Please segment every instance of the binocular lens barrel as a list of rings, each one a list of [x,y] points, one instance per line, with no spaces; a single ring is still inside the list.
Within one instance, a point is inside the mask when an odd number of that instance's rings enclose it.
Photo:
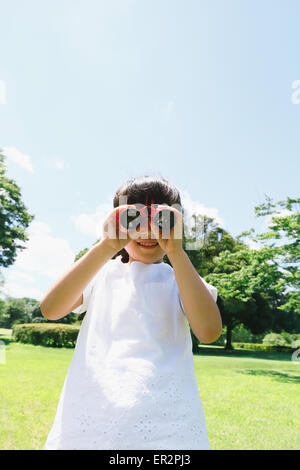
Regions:
[[[135,230],[140,227],[141,223],[140,214],[139,210],[132,208],[130,208],[123,211],[120,216],[120,224],[127,230]],[[156,214],[154,218],[154,222],[160,230],[167,229],[172,229],[175,224],[175,216],[174,212],[167,209],[162,209],[164,210],[159,210]]]
[[[132,230],[136,229],[140,227],[140,223],[139,216],[140,215],[139,211],[133,208],[130,208],[125,210],[121,213],[120,220],[120,224],[127,230]]]

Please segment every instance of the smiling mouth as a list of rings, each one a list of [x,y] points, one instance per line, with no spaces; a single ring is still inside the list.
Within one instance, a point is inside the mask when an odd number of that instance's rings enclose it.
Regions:
[[[137,244],[143,248],[150,249],[152,249],[158,246],[158,242],[137,242]]]

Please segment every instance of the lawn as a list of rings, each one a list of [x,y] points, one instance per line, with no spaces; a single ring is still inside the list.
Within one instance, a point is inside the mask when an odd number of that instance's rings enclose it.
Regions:
[[[197,380],[206,418],[209,438],[212,449],[300,449],[300,363],[292,363],[290,355],[281,353],[259,353],[241,350],[229,354],[214,347],[200,348],[200,355],[195,355],[194,360]],[[58,401],[65,376],[73,354],[73,349],[57,349],[10,342],[10,331],[0,329],[0,339],[6,343],[6,364],[0,364],[0,449],[42,449],[54,418]]]

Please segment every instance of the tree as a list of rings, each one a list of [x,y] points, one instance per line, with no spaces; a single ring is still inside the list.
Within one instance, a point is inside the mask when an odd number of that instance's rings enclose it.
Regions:
[[[37,305],[38,301],[34,299],[26,298],[19,298],[7,297],[6,304],[6,310],[5,315],[6,319],[6,323],[5,328],[12,328],[15,324],[24,323],[30,323],[32,319],[32,313]]]
[[[214,272],[215,266],[214,260],[222,253],[227,252],[233,252],[238,251],[243,244],[237,241],[227,232],[216,224],[213,218],[200,214],[195,214],[191,217],[195,220],[193,227],[185,226],[183,241],[183,247],[193,265],[202,278],[209,282],[209,274]],[[198,352],[199,341],[190,328],[193,345],[193,353]],[[219,293],[217,303],[223,320],[226,310]],[[217,287],[217,283],[211,283]],[[227,308],[233,308],[229,306]]]
[[[15,324],[26,323],[33,323],[48,322],[43,316],[40,309],[40,302],[35,299],[26,297],[20,298],[15,298],[6,296],[6,301],[0,300],[0,327],[7,328],[12,328]],[[74,322],[77,318],[77,314],[70,314],[63,318],[55,321],[57,323],[64,323],[69,324]],[[53,323],[53,321],[49,321],[49,322]]]
[[[300,198],[295,199],[289,197],[276,203],[269,196],[265,195],[266,202],[255,208],[255,213],[257,217],[272,215],[271,223],[269,223],[269,231],[251,238],[255,241],[259,241],[269,246],[268,242],[273,239],[287,240],[281,245],[276,247],[272,244],[275,259],[282,272],[282,277],[288,289],[288,292],[285,303],[279,308],[285,311],[300,314],[300,271],[299,267],[300,255]]]
[[[4,300],[0,299],[0,328],[5,328],[7,324],[6,306],[6,302]]]
[[[299,285],[299,266],[295,265],[299,259],[299,214],[285,213],[282,217],[276,216],[271,227],[271,232],[252,237],[252,241],[266,240],[274,237],[278,239],[282,237],[279,230],[284,228],[286,236],[294,241],[290,244],[284,244],[277,248],[274,243],[257,249],[251,249],[244,245],[239,245],[237,251],[233,252],[226,250],[214,259],[213,273],[209,275],[206,280],[216,286],[219,292],[219,306],[223,322],[227,328],[227,337],[226,348],[231,349],[231,333],[233,328],[241,322],[255,334],[262,333],[266,331],[279,331],[283,329],[294,333],[299,327]],[[237,239],[239,243],[243,237],[251,235],[254,231],[253,227],[250,231],[242,233]],[[270,210],[270,204],[256,207],[257,215],[260,210]],[[286,203],[282,202],[283,206],[291,208],[291,203],[299,201],[288,199]],[[286,293],[287,286],[293,287],[296,289]],[[280,255],[285,263],[279,261]]]
[[[13,180],[9,179],[5,176],[6,166],[5,168],[4,157],[0,149],[0,266],[7,267],[14,263],[17,253],[17,249],[24,250],[25,246],[17,242],[21,241],[23,242],[28,240],[28,236],[25,231],[34,217],[34,216],[28,213],[26,208],[21,199],[21,192],[19,187]]]
[[[198,269],[201,276],[205,276],[213,271],[213,259],[225,250],[234,251],[238,249],[239,243],[226,231],[217,225],[213,218],[200,214],[195,214],[191,217],[194,219],[194,225],[192,228],[187,226],[185,228],[185,233],[183,239],[183,248],[188,254],[189,258],[196,269]]]

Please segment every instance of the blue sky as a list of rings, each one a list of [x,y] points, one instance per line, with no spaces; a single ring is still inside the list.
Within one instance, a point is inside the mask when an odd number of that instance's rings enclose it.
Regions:
[[[4,293],[17,297],[30,296],[39,300],[53,283],[73,262],[75,256],[82,248],[91,247],[99,235],[99,224],[111,209],[114,192],[124,181],[142,174],[162,175],[179,187],[185,207],[211,215],[234,236],[249,228],[266,229],[266,220],[254,218],[254,207],[264,201],[264,193],[277,200],[299,196],[299,162],[300,94],[292,86],[300,87],[299,43],[300,39],[299,25],[300,3],[296,0],[250,0],[190,0],[186,1],[168,0],[42,0],[0,0],[1,18],[0,45],[0,146],[5,151],[8,176],[20,186],[25,204],[35,218],[29,228],[30,239],[25,250],[19,254],[13,266],[2,271],[5,279]]]

